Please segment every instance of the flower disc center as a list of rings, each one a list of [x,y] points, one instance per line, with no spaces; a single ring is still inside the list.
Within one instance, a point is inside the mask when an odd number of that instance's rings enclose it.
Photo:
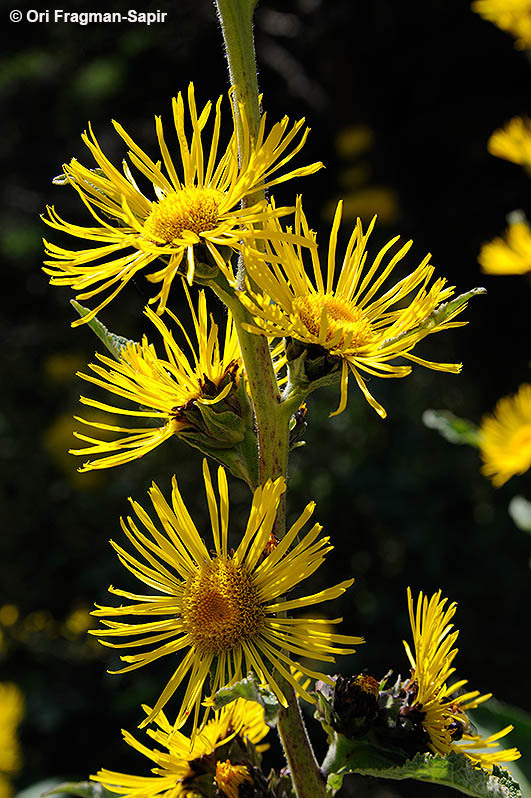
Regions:
[[[190,580],[185,589],[182,607],[182,617],[193,645],[204,653],[219,653],[233,649],[243,642],[259,633],[265,621],[265,615],[257,588],[250,574],[233,560],[219,557],[201,566],[197,574]]]
[[[215,781],[219,791],[222,795],[230,797],[240,795],[239,787],[246,782],[252,784],[253,781],[247,769],[244,765],[234,765],[228,759],[224,762],[217,762],[216,766]]]
[[[371,324],[363,311],[352,303],[331,294],[323,294],[317,293],[296,297],[293,302],[293,309],[302,323],[311,334],[317,337],[321,337],[321,326],[323,322],[323,310],[326,309],[326,341],[328,342],[339,331],[343,332],[338,342],[334,344],[334,348],[356,349],[370,342],[374,335]]]
[[[151,211],[144,225],[144,233],[146,238],[171,243],[186,231],[198,234],[210,230],[217,225],[219,217],[219,207],[224,194],[213,189],[189,188],[169,193],[162,199],[152,204]]]

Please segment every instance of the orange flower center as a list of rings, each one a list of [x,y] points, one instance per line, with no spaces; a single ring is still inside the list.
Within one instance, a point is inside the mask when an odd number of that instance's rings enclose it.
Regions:
[[[212,229],[217,225],[219,217],[219,207],[224,194],[213,189],[187,188],[167,194],[164,198],[152,204],[151,211],[144,225],[144,234],[146,238],[161,242],[170,243],[179,238],[185,231],[199,234]]]
[[[219,653],[231,650],[257,635],[264,625],[265,614],[258,590],[250,573],[233,560],[218,557],[202,565],[195,576],[189,580],[184,593],[181,613],[192,644],[203,653]]]
[[[253,783],[250,775],[246,767],[241,765],[233,765],[229,759],[224,762],[218,762],[216,765],[215,781],[219,791],[228,798],[239,798],[239,786],[245,782]]]
[[[328,342],[332,341],[331,349],[356,350],[370,342],[374,335],[371,324],[362,309],[349,302],[330,293],[324,294],[316,293],[297,297],[293,301],[293,310],[307,330],[315,337],[321,338],[320,344],[325,346]],[[337,340],[337,332],[342,333]]]

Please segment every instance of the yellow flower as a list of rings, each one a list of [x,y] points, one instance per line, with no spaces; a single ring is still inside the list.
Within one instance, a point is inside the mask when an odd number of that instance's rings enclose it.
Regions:
[[[497,130],[492,133],[488,142],[488,150],[493,155],[527,167],[531,167],[531,120],[527,117],[515,117],[506,124],[505,127]]]
[[[0,772],[0,798],[11,798],[14,794],[14,789],[10,780],[3,776]]]
[[[491,694],[480,695],[479,691],[457,692],[467,684],[466,680],[455,681],[450,687],[447,682],[454,672],[453,661],[458,651],[454,646],[459,633],[453,630],[452,620],[457,606],[455,601],[446,607],[447,599],[441,597],[441,590],[428,599],[421,591],[415,607],[410,587],[407,592],[410,621],[413,635],[414,655],[405,640],[404,645],[411,667],[411,678],[405,687],[412,697],[408,703],[408,711],[412,719],[419,720],[427,737],[427,747],[434,753],[444,756],[453,751],[467,756],[474,764],[489,768],[494,764],[512,761],[521,757],[517,749],[493,750],[499,748],[498,740],[510,732],[513,727],[509,726],[497,733],[485,738],[475,733],[466,713],[489,699]]]
[[[400,357],[433,369],[458,373],[460,364],[434,363],[413,355],[411,349],[427,335],[464,324],[452,320],[466,305],[461,306],[439,323],[427,319],[454,292],[441,277],[428,288],[434,269],[427,256],[413,272],[382,292],[381,287],[412,246],[411,240],[396,251],[386,266],[382,267],[382,260],[400,237],[395,237],[382,248],[371,265],[367,266],[366,244],[375,224],[374,218],[365,234],[359,219],[349,241],[339,274],[336,278],[336,248],[342,210],[341,201],[337,207],[331,231],[325,283],[316,248],[307,247],[312,259],[313,280],[307,275],[300,248],[286,237],[267,243],[264,255],[248,248],[245,253],[246,266],[250,275],[262,293],[256,293],[248,286],[246,293],[240,293],[240,299],[253,316],[256,326],[248,326],[252,332],[273,337],[286,336],[306,344],[319,346],[341,366],[341,398],[339,407],[333,416],[346,408],[349,372],[353,375],[365,398],[383,419],[387,413],[368,390],[365,375],[383,377],[404,377],[412,371],[410,365],[396,365],[390,362]],[[295,220],[295,232],[313,241],[313,237],[298,201]],[[263,257],[270,262],[269,268],[264,264]]]
[[[16,731],[24,713],[24,698],[22,692],[14,683],[0,683],[0,771],[4,774],[14,774],[20,769],[21,757]]]
[[[482,246],[478,259],[484,273],[501,275],[512,274],[523,274],[531,272],[531,233],[527,221],[519,221],[510,224],[504,238],[498,237]]]
[[[479,428],[479,445],[483,462],[482,473],[491,479],[495,487],[500,487],[514,475],[525,473],[531,466],[531,385],[523,384],[515,395],[501,398],[498,402],[493,415],[485,416]]]
[[[531,48],[531,0],[476,0],[471,5],[472,10],[501,29],[516,37],[516,48],[521,49]]]
[[[236,739],[244,746],[250,743],[260,751],[267,749],[267,745],[258,745],[270,730],[264,721],[263,709],[254,702],[238,699],[219,711],[191,741],[169,723],[163,712],[159,713],[156,721],[158,729],[147,729],[147,733],[163,750],[151,749],[140,743],[127,731],[122,731],[125,741],[133,748],[148,757],[156,766],[152,771],[155,776],[136,776],[103,769],[90,779],[101,783],[109,790],[129,798],[184,798],[195,795],[193,781],[196,776],[204,776],[205,772],[212,772],[212,785],[216,778],[216,750]],[[151,709],[143,707],[148,715]]]
[[[290,671],[290,653],[332,663],[334,653],[353,653],[354,649],[340,646],[361,643],[363,639],[322,631],[327,621],[287,618],[284,613],[339,597],[354,581],[350,579],[312,595],[283,601],[283,597],[318,569],[331,547],[328,537],[318,538],[322,527],[317,523],[291,548],[303,526],[312,515],[315,505],[311,502],[279,543],[268,547],[280,499],[286,488],[284,479],[269,480],[255,491],[246,530],[236,550],[228,546],[228,488],[224,468],[218,469],[219,509],[207,464],[204,460],[203,471],[214,546],[214,550],[202,540],[189,515],[174,477],[171,508],[155,483],[150,490],[150,498],[164,532],[160,532],[147,513],[137,502],[130,501],[144,531],[129,517],[121,526],[138,554],[134,556],[112,541],[122,563],[140,580],[162,595],[138,595],[110,587],[109,592],[134,602],[120,607],[98,607],[93,614],[104,618],[105,629],[93,631],[103,644],[116,648],[149,647],[145,652],[120,657],[126,664],[118,673],[134,670],[166,655],[182,654],[180,662],[144,724],[153,720],[187,677],[187,686],[176,723],[179,728],[192,711],[194,729],[197,725],[204,684],[210,673],[210,693],[215,694],[223,686],[241,680],[251,669],[273,691],[283,706],[288,704],[273,674],[276,669],[304,699],[313,700]],[[328,677],[299,664],[298,668],[304,675],[330,682]],[[114,619],[130,615],[147,617],[144,622],[125,623]],[[108,642],[111,637],[119,637],[119,642]]]
[[[110,425],[99,421],[89,421],[76,417],[78,421],[105,431],[117,432],[124,436],[112,441],[96,439],[75,431],[76,437],[91,444],[86,448],[70,450],[75,455],[108,455],[86,462],[79,471],[106,468],[125,463],[144,455],[169,438],[192,427],[184,412],[191,403],[213,405],[225,399],[240,379],[241,359],[238,341],[231,317],[228,318],[223,346],[219,339],[217,324],[209,317],[204,290],[199,293],[197,315],[185,286],[193,321],[197,346],[195,350],[181,322],[168,310],[170,316],[183,333],[189,345],[191,355],[186,355],[176,343],[172,333],[160,317],[147,308],[145,313],[161,335],[164,343],[166,358],[159,357],[145,336],[141,344],[129,344],[122,351],[120,361],[98,354],[97,358],[104,365],[88,364],[96,376],[79,373],[82,378],[133,403],[136,408],[128,409],[81,396],[81,403],[112,413],[143,418],[153,426],[129,428]]]
[[[243,130],[242,151],[238,160],[235,111],[232,106],[232,134],[225,152],[218,157],[221,122],[221,96],[216,105],[209,149],[204,147],[203,134],[213,108],[210,100],[199,113],[191,83],[188,92],[188,112],[192,135],[188,136],[185,127],[185,109],[181,92],[173,102],[173,118],[179,146],[178,164],[172,158],[172,145],[167,145],[160,117],[156,117],[156,130],[162,163],[152,160],[131,138],[118,122],[113,122],[115,129],[128,146],[130,161],[153,186],[154,199],[147,198],[137,184],[125,160],[122,173],[114,167],[104,154],[91,128],[82,137],[97,165],[96,169],[87,168],[74,159],[64,167],[64,180],[75,189],[94,219],[95,226],[85,227],[64,221],[51,206],[44,221],[53,228],[78,238],[95,243],[94,247],[70,250],[45,241],[46,251],[51,259],[44,262],[52,284],[73,286],[79,300],[106,293],[105,298],[87,315],[75,321],[73,327],[86,322],[113,299],[134,275],[158,261],[159,268],[146,276],[151,282],[162,283],[160,291],[150,302],[159,301],[159,313],[163,313],[174,276],[185,270],[189,284],[193,281],[200,243],[229,282],[234,282],[233,273],[222,252],[223,246],[238,251],[244,241],[269,234],[250,227],[264,223],[272,213],[264,199],[241,209],[241,201],[257,192],[297,176],[310,174],[321,168],[320,162],[277,175],[303,146],[308,132],[302,119],[290,126],[286,116],[265,135],[266,115],[262,117],[256,139],[251,135],[243,106],[239,107]],[[280,215],[290,212],[288,207],[274,212]],[[204,252],[198,261],[207,259]]]

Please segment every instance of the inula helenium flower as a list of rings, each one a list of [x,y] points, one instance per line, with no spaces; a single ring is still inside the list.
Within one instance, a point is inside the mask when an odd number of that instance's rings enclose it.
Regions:
[[[525,473],[531,466],[531,385],[523,384],[515,395],[501,398],[496,405],[493,415],[485,416],[479,428],[479,447],[484,464],[482,470],[483,474],[491,479],[495,487],[500,487],[514,475]]]
[[[506,275],[511,274],[522,274],[531,272],[531,231],[527,221],[518,221],[510,224],[503,238],[497,237],[482,246],[478,259],[483,271],[488,274]]]
[[[523,166],[531,167],[531,120],[526,117],[515,117],[506,124],[504,128],[499,129],[493,132],[489,140],[488,145],[489,152],[493,155],[513,162]]]
[[[75,321],[73,326],[89,321],[98,311],[114,298],[133,276],[151,266],[156,268],[146,276],[151,282],[163,284],[152,301],[159,300],[159,312],[164,311],[172,281],[180,269],[192,283],[196,265],[196,246],[202,243],[216,265],[231,283],[235,277],[220,248],[240,249],[243,241],[270,234],[257,229],[272,213],[264,199],[241,209],[241,201],[257,192],[297,176],[311,174],[321,167],[319,163],[282,173],[283,168],[303,146],[308,133],[302,118],[291,126],[286,116],[266,134],[266,114],[262,116],[256,139],[250,133],[244,107],[239,105],[243,135],[239,160],[234,108],[231,121],[231,136],[225,151],[219,156],[221,121],[221,96],[217,103],[206,147],[203,138],[213,108],[210,100],[200,112],[196,106],[193,84],[189,86],[187,115],[181,93],[172,102],[176,139],[166,139],[160,117],[156,117],[156,130],[162,163],[151,159],[117,122],[113,122],[116,131],[128,146],[130,162],[152,186],[153,196],[147,197],[138,185],[126,160],[121,173],[105,156],[91,128],[82,137],[96,163],[96,168],[86,168],[75,159],[65,165],[62,180],[74,188],[93,217],[93,227],[84,227],[63,220],[52,206],[48,208],[47,224],[84,242],[81,249],[70,250],[50,242],[44,242],[50,259],[44,263],[53,284],[72,286],[81,300],[101,295],[99,303],[89,314]],[[281,208],[273,213],[281,215],[290,212],[291,208]],[[188,114],[191,136],[185,129]],[[94,242],[94,246],[87,248],[87,242]],[[251,224],[259,226],[252,232]]]
[[[404,688],[412,695],[408,705],[411,718],[420,722],[427,737],[427,746],[432,752],[443,756],[452,752],[466,754],[475,764],[488,768],[495,764],[512,761],[521,757],[516,748],[499,750],[498,740],[510,732],[513,727],[508,726],[499,732],[484,738],[476,733],[466,713],[490,698],[491,694],[480,695],[479,691],[459,692],[467,683],[466,679],[447,684],[455,669],[452,663],[458,651],[454,646],[459,633],[453,630],[452,620],[457,606],[455,602],[447,606],[447,599],[441,597],[440,590],[429,599],[421,591],[415,606],[411,591],[408,587],[408,606],[413,638],[414,653],[404,640],[404,644],[411,667],[411,679]]]
[[[155,764],[152,776],[138,776],[102,769],[91,779],[102,783],[105,788],[126,798],[186,798],[197,795],[194,789],[194,779],[199,776],[204,785],[206,777],[210,787],[218,783],[216,778],[226,774],[227,778],[233,776],[231,768],[239,768],[240,781],[253,781],[245,765],[217,761],[221,749],[235,740],[240,743],[242,753],[245,758],[245,747],[250,743],[260,751],[267,749],[268,745],[258,745],[270,730],[264,721],[263,709],[257,703],[238,699],[219,711],[203,728],[192,741],[170,724],[162,711],[156,718],[157,730],[148,729],[147,733],[154,741],[157,747],[152,749],[140,743],[127,731],[122,731],[125,741],[133,748],[143,754]],[[151,709],[144,707],[147,714]]]
[[[143,652],[120,657],[126,664],[118,673],[134,670],[166,655],[180,661],[143,726],[155,718],[184,680],[188,680],[176,724],[180,726],[191,712],[196,727],[205,684],[210,675],[209,693],[243,678],[251,669],[270,687],[284,706],[288,704],[274,676],[275,669],[291,684],[297,693],[311,702],[312,698],[290,670],[290,654],[331,662],[335,653],[352,653],[361,638],[325,632],[326,625],[340,621],[297,619],[284,615],[292,610],[305,608],[340,596],[353,584],[353,578],[309,596],[281,599],[319,568],[331,547],[328,537],[318,537],[322,527],[317,523],[295,544],[298,535],[315,510],[311,501],[280,542],[271,544],[278,504],[286,487],[284,478],[269,480],[255,491],[246,530],[235,550],[229,547],[227,478],[222,467],[218,471],[219,507],[208,468],[205,460],[203,470],[214,548],[203,540],[189,515],[174,477],[171,508],[155,483],[149,492],[162,532],[138,503],[130,500],[141,527],[131,517],[122,521],[122,529],[137,552],[133,555],[112,541],[122,563],[154,592],[143,596],[110,587],[108,591],[133,602],[119,607],[98,607],[93,614],[101,617],[106,628],[94,631],[104,644],[117,648],[143,648]],[[329,677],[312,671],[299,662],[298,669],[307,676],[330,682]],[[127,623],[120,619],[133,615],[133,622]]]
[[[262,293],[249,289],[239,297],[253,317],[256,326],[248,326],[251,331],[273,337],[286,336],[308,345],[318,345],[341,366],[341,399],[337,414],[346,408],[349,373],[353,375],[364,396],[382,418],[387,413],[370,392],[366,383],[368,377],[403,377],[411,373],[411,366],[392,363],[399,357],[433,369],[458,373],[461,364],[434,363],[411,353],[417,343],[427,335],[464,324],[452,320],[466,305],[461,305],[439,322],[428,320],[431,314],[453,294],[453,288],[447,286],[444,277],[427,286],[435,271],[428,254],[412,273],[390,286],[385,283],[397,265],[406,255],[413,242],[407,242],[391,256],[387,266],[382,261],[399,239],[395,237],[382,248],[371,264],[367,263],[366,245],[375,223],[374,218],[365,234],[359,219],[348,243],[344,258],[338,267],[336,259],[337,240],[343,206],[338,203],[330,237],[325,280],[316,248],[304,248],[310,253],[312,277],[306,273],[301,247],[286,238],[266,243],[266,253],[246,251],[246,266],[251,277]],[[295,233],[314,238],[298,202],[295,223]]]
[[[471,9],[487,20],[491,22],[501,29],[516,37],[516,48],[521,49],[531,48],[531,0],[475,0],[471,5]]]
[[[90,446],[80,449],[70,450],[72,454],[98,457],[85,463],[81,470],[100,469],[122,464],[144,455],[169,438],[192,427],[184,411],[193,403],[216,405],[228,395],[240,379],[241,359],[237,336],[229,315],[223,342],[219,340],[218,325],[209,317],[204,290],[199,293],[198,308],[196,313],[185,286],[193,321],[197,345],[193,345],[182,324],[171,312],[167,311],[188,342],[189,354],[183,351],[162,319],[147,308],[145,313],[162,337],[166,356],[161,358],[145,336],[141,344],[131,343],[122,350],[120,361],[98,354],[97,358],[103,365],[89,364],[93,374],[78,374],[84,379],[132,403],[136,407],[124,408],[81,396],[82,403],[105,411],[145,419],[145,427],[121,427],[77,418],[77,420],[102,430],[118,433],[121,437],[111,441],[95,439],[79,432],[73,433],[81,440],[88,442]]]

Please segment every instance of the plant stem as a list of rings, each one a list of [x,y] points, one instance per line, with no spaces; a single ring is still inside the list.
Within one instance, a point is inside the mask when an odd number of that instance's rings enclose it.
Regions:
[[[267,339],[245,331],[243,324],[252,322],[251,316],[234,294],[225,290],[217,283],[213,283],[212,288],[232,313],[253,402],[258,442],[258,484],[262,484],[268,479],[287,475],[288,445],[289,434],[288,430],[289,416],[284,412]]]
[[[297,696],[292,686],[285,681],[280,680],[280,685],[289,704],[288,708],[280,710],[278,721],[278,731],[290,769],[290,773],[298,798],[320,798],[325,795],[326,787],[325,781],[315,757],[306,729],[300,708]]]
[[[218,284],[214,289],[232,312],[253,402],[258,442],[259,485],[269,478],[286,477],[289,441],[289,415],[283,411],[278,385],[274,371],[268,341],[264,337],[247,332],[243,325],[253,320],[233,292],[225,292]],[[260,118],[257,75],[252,25],[253,12],[257,0],[215,0],[224,38],[231,82],[235,89],[235,100],[244,106],[252,137],[256,137]],[[305,728],[296,694],[292,686],[281,680],[281,685],[288,702],[288,707],[279,713],[278,727],[297,798],[325,798],[325,783],[316,760]],[[285,531],[285,510],[283,501],[277,515],[275,533],[280,539]],[[241,258],[238,279],[239,289],[245,288],[245,264]],[[264,192],[245,198],[244,205],[250,205],[264,198]],[[243,132],[236,103],[239,147],[241,153]]]
[[[245,108],[251,133],[257,132],[260,115],[258,99],[258,84],[253,32],[253,12],[258,0],[214,0],[217,8],[225,44],[228,67],[231,84],[235,89],[235,97]],[[236,113],[239,148],[240,152],[243,133],[241,122],[238,113]]]

